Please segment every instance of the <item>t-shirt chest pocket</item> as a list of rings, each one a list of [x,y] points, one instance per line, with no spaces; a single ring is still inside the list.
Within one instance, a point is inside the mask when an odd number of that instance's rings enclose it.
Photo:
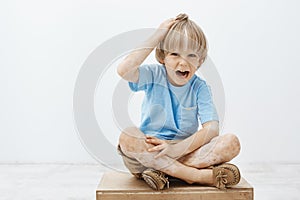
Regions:
[[[180,106],[180,125],[179,129],[184,132],[190,133],[194,133],[196,132],[198,128],[197,107],[198,106],[192,106],[188,107]]]

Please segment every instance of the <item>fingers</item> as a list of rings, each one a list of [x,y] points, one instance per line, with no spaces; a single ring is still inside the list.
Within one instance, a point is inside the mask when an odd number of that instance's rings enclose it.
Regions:
[[[169,24],[170,23],[174,23],[177,19],[173,18],[169,18],[171,19],[168,19]]]
[[[155,146],[148,149],[148,152],[154,152],[161,151],[154,157],[157,158],[164,156],[166,154],[166,150],[168,146],[168,143],[165,141],[152,136],[146,136],[146,141],[145,139],[146,143],[147,143],[155,145]]]
[[[157,137],[146,135],[146,138],[149,139],[155,138]]]
[[[159,145],[149,148],[148,151],[151,152],[160,151],[166,148],[166,144],[163,144]]]
[[[174,23],[176,19],[174,18],[170,18],[166,20],[162,23],[170,24],[168,23]]]
[[[168,23],[167,27],[169,28],[175,23],[177,19],[173,18],[171,18],[170,20],[169,18],[167,25]]]
[[[176,21],[176,19],[175,18],[171,18],[166,20],[159,26],[159,29],[169,29]]]
[[[152,144],[155,145],[159,145],[165,143],[164,141],[152,136],[146,136],[146,143]]]

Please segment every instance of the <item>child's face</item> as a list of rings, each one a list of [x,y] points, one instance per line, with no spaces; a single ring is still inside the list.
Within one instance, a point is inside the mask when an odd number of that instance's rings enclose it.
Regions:
[[[198,54],[195,52],[191,50],[184,51],[178,50],[179,51],[174,51],[168,52],[166,56],[165,55],[164,63],[166,67],[167,75],[168,79],[172,85],[177,86],[182,86],[186,84],[193,76],[202,63]]]

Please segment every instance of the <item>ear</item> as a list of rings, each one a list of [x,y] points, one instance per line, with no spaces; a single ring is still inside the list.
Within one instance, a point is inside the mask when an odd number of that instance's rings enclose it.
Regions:
[[[159,62],[164,65],[165,63],[165,55],[161,55],[159,59]]]
[[[161,57],[164,57],[163,54],[164,53],[161,49],[157,48],[155,50],[155,57],[156,59],[159,63],[164,65],[165,64],[164,60],[165,59]]]
[[[159,63],[163,65],[165,64],[164,59],[159,59]]]

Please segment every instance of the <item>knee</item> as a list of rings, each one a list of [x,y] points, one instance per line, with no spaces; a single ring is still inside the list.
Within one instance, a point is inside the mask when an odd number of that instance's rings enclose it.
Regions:
[[[121,133],[119,137],[119,144],[124,152],[135,152],[139,150],[143,145],[145,138],[144,134],[137,128],[135,127],[130,127],[125,129],[121,132]]]
[[[129,140],[128,136],[129,135],[127,135],[123,132],[122,131],[119,137],[119,145],[122,146],[127,143],[128,138]]]
[[[119,144],[122,144],[127,143],[135,139],[142,138],[144,138],[144,136],[141,132],[137,127],[129,127],[125,129],[121,132],[121,133],[119,137]]]
[[[148,148],[153,145],[147,144],[146,144],[145,140],[145,136],[138,128],[134,127],[124,129],[121,133],[119,137],[119,143],[124,154],[133,158],[134,158],[144,166],[157,169],[161,169],[172,164],[173,159],[162,157],[164,158],[154,158],[157,154],[157,152],[148,152]]]
[[[225,134],[224,136],[227,144],[229,144],[230,151],[234,154],[234,156],[238,155],[240,151],[241,147],[240,142],[237,136],[233,134]]]

